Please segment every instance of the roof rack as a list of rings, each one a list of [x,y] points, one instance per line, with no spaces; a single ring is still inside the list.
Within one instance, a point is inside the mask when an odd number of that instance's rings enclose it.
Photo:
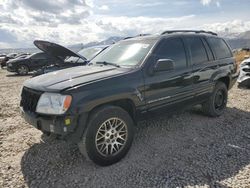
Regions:
[[[123,38],[123,40],[134,38],[143,36],[147,36],[151,34],[137,34],[139,35],[127,37]]]
[[[179,32],[186,33],[204,33],[213,35],[217,36],[217,33],[211,32],[212,31],[197,30],[167,30],[169,31],[165,31],[160,34],[162,35],[176,33],[181,33]]]

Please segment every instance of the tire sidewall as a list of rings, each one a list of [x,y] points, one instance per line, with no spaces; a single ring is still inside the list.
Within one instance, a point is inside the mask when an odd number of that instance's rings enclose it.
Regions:
[[[212,104],[211,108],[212,106],[213,111],[217,116],[221,115],[226,107],[228,98],[228,92],[227,88],[225,84],[221,82],[218,82],[215,87],[215,89],[212,96],[212,102],[211,106]],[[220,110],[219,110],[215,108],[215,101],[216,95],[219,90],[222,90],[224,95],[223,98],[224,96],[224,102],[225,100],[223,108]]]
[[[91,118],[86,131],[86,140],[85,138],[86,144],[86,150],[89,158],[95,162],[96,163],[103,166],[109,165],[117,162],[123,158],[126,155],[130,148],[132,144],[134,132],[133,128],[134,124],[131,118],[127,112],[122,109],[118,107],[112,107],[108,106],[103,108],[99,111]],[[104,122],[108,119],[113,117],[115,117],[119,118],[125,122],[127,126],[128,131],[127,140],[125,145],[121,151],[116,155],[111,157],[106,157],[101,155],[98,151],[95,144],[95,139],[97,131],[102,124]]]

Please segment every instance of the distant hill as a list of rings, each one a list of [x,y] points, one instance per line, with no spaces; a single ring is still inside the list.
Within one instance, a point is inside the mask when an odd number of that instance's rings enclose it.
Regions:
[[[245,48],[250,48],[250,31],[249,31],[242,33],[238,34],[234,33],[230,35],[231,34],[223,35],[219,34],[219,36],[221,36],[225,38],[231,47],[232,49]],[[70,49],[77,51],[81,49],[87,47],[98,45],[109,45],[120,40],[124,38],[125,37],[116,36],[114,36],[102,41],[97,42],[99,41],[91,42],[86,44],[80,43],[82,44],[77,44],[69,46]],[[77,48],[78,50],[76,50]]]
[[[219,33],[219,36],[221,36],[225,38],[225,40],[227,40],[232,49],[246,48],[250,48],[250,31],[245,31],[247,32],[239,33]],[[66,46],[70,49],[76,52],[84,48],[99,45],[109,45],[114,43],[124,38],[125,37],[117,36],[112,36],[105,40],[101,41],[96,41],[84,44],[85,43],[80,43]],[[20,48],[18,49],[0,49],[0,54],[4,53],[8,54],[6,53],[18,52],[16,53],[23,52],[27,52],[31,53],[39,51],[37,48],[26,48],[22,49]]]
[[[71,50],[78,51],[81,49],[88,47],[100,45],[110,45],[124,38],[125,37],[114,36],[113,37],[109,37],[108,39],[101,41],[97,41],[84,44],[82,43],[72,45],[68,46]]]
[[[246,31],[246,32],[238,34],[238,35],[232,38],[226,38],[227,42],[228,42],[232,49],[246,48],[250,48],[250,31]]]

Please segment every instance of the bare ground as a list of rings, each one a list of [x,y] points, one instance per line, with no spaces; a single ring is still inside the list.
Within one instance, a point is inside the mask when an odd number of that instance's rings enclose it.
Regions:
[[[179,113],[170,117],[165,115],[150,120],[139,122],[133,146],[127,156],[120,162],[108,167],[100,167],[82,157],[78,151],[75,145],[53,139],[45,136],[39,131],[29,125],[19,116],[19,97],[23,81],[30,77],[22,77],[10,75],[4,70],[0,70],[0,187],[119,187],[241,187],[250,187],[250,90],[239,89],[235,86],[230,92],[228,106],[224,114],[218,118],[210,118],[203,115],[198,107],[183,113]]]

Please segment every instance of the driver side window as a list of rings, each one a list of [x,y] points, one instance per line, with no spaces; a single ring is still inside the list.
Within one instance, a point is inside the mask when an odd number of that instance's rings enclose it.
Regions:
[[[185,52],[184,45],[181,39],[179,38],[172,38],[170,39],[164,39],[160,42],[156,48],[155,54],[156,56],[156,61],[160,59],[170,59],[174,61],[175,65],[174,69],[182,69],[187,67],[186,53]]]

